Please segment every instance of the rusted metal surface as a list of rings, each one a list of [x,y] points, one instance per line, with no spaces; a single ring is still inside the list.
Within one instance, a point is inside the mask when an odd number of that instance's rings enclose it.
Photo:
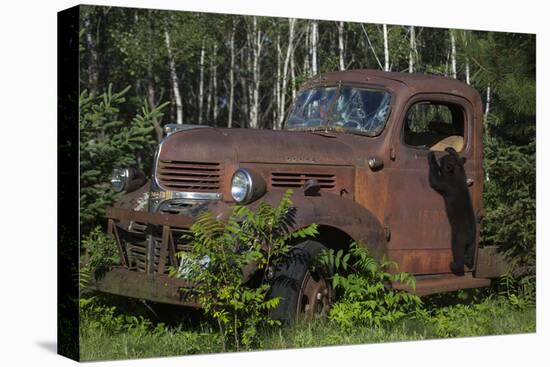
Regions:
[[[327,316],[330,308],[330,301],[332,298],[332,290],[328,283],[329,280],[325,279],[325,277],[319,275],[315,276],[308,271],[302,283],[298,297],[301,302],[299,302],[298,307],[297,314],[305,316],[305,318],[310,319],[321,316]]]
[[[322,131],[311,132],[213,128],[205,129],[190,129],[174,132],[161,143],[156,156],[151,194],[171,201],[175,192],[189,194],[178,214],[125,210],[134,208],[129,204],[110,209],[106,215],[125,229],[132,223],[144,226],[151,237],[154,231],[158,236],[153,245],[143,245],[157,255],[159,275],[163,273],[169,264],[175,264],[174,254],[178,248],[174,228],[187,229],[200,212],[207,210],[220,219],[227,218],[232,208],[231,177],[239,167],[251,170],[265,181],[266,193],[258,200],[247,205],[253,209],[262,201],[276,205],[287,188],[295,190],[292,199],[297,210],[292,227],[297,229],[315,223],[327,228],[333,228],[368,247],[377,259],[385,255],[398,263],[400,271],[410,272],[422,279],[422,293],[487,285],[487,279],[473,279],[471,273],[460,279],[450,274],[451,248],[450,229],[442,197],[429,187],[427,149],[405,145],[403,136],[406,113],[414,103],[428,100],[458,106],[463,111],[464,127],[464,148],[459,155],[468,158],[464,168],[471,182],[470,191],[475,212],[482,212],[482,103],[478,91],[454,79],[416,74],[392,73],[369,70],[356,70],[323,74],[305,83],[302,89],[324,86],[348,85],[382,88],[392,93],[391,109],[385,127],[378,136],[368,137],[344,132]],[[309,180],[315,180],[321,188],[315,195],[305,196],[303,186]],[[142,191],[128,202],[134,203],[144,196]],[[110,222],[110,232],[117,231],[115,224]],[[143,247],[135,246],[137,254]]]
[[[125,268],[117,267],[106,273],[104,277],[96,281],[93,287],[102,292],[163,303],[194,307],[200,307],[193,295],[193,284],[185,280],[173,278],[166,275],[141,273],[129,270]]]
[[[396,289],[403,290],[422,296],[439,293],[454,291],[461,289],[465,289],[486,287],[490,285],[491,280],[486,278],[474,278],[471,273],[466,273],[464,276],[458,277],[453,274],[425,275],[416,277],[416,286],[415,290],[408,286],[401,283],[393,283],[392,287]]]
[[[476,270],[475,271],[475,276],[483,278],[494,278],[499,277],[505,274],[511,270],[510,267],[502,253],[498,252],[498,247],[494,246],[486,246],[478,249]]]
[[[127,221],[133,221],[162,226],[164,225],[176,227],[190,227],[193,222],[193,218],[191,217],[180,215],[170,215],[158,213],[154,213],[135,211],[119,208],[112,207],[107,209],[107,213],[106,216],[113,219]]]

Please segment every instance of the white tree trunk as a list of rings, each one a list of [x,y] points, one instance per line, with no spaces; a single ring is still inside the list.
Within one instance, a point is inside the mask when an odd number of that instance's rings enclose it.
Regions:
[[[242,100],[240,104],[242,111],[242,116],[247,117],[249,116],[251,96],[251,89],[249,86],[250,83],[244,72],[240,72],[240,83],[239,83],[242,89]],[[251,70],[250,52],[240,52],[240,70]],[[246,121],[245,121],[238,126],[242,127],[246,127]],[[249,36],[247,33],[247,42],[246,44],[249,48]]]
[[[313,21],[311,25],[311,59],[312,75],[317,75],[318,73],[317,49],[318,47],[318,23],[317,21]]]
[[[345,52],[344,47],[344,22],[339,22],[338,27],[338,35],[339,55],[339,66],[340,70],[345,70],[344,53]]]
[[[230,37],[229,47],[230,51],[230,59],[229,82],[229,90],[228,113],[228,120],[227,124],[228,128],[232,127],[233,114],[234,94],[234,77],[235,55],[235,24],[233,21]]]
[[[484,115],[484,120],[485,124],[487,122],[488,114],[490,113],[491,95],[491,88],[490,84],[488,84],[486,92],[486,101]]]
[[[305,28],[306,29],[305,40],[305,44],[304,42],[305,47],[306,57],[304,57],[303,62],[303,73],[306,75],[311,76],[311,69],[310,65],[311,55],[310,38],[310,26],[308,21]]]
[[[384,51],[384,71],[390,71],[390,66],[389,68],[390,62],[389,57],[388,38],[388,34],[387,25],[383,23],[383,31]]]
[[[212,121],[210,120],[211,118],[212,101],[213,81],[212,74],[211,71],[208,79],[206,102],[205,120],[208,125],[210,125]],[[209,68],[211,70],[211,64]]]
[[[171,48],[170,40],[170,36],[168,30],[165,30],[165,42],[168,54],[169,62],[170,74],[176,107],[177,119],[177,124],[183,124],[183,108],[181,96],[178,83],[178,78],[177,76],[175,62]]]
[[[468,55],[466,55],[465,60],[465,72],[466,82],[469,86],[470,84],[470,66],[469,59]],[[464,43],[466,50],[467,48],[467,31],[464,31]]]
[[[205,48],[204,41],[201,47],[201,48],[199,64],[199,87],[198,104],[199,108],[198,117],[198,124],[201,125],[202,123],[203,114],[204,92],[204,70],[205,52]]]
[[[409,60],[409,73],[414,73],[414,69],[416,52],[415,30],[414,26],[410,26],[410,39]]]
[[[465,64],[465,70],[466,82],[469,86],[470,84],[470,68],[469,61],[468,57],[466,57]]]
[[[279,116],[278,115],[281,110],[281,62],[282,54],[280,42],[280,36],[281,35],[277,34],[276,43],[277,57],[276,82],[274,85],[274,90],[275,104],[276,108],[274,108],[273,113],[273,120],[272,129],[278,129]]]
[[[282,129],[282,125],[285,117],[286,105],[286,95],[288,79],[288,75],[289,63],[291,68],[291,78],[294,79],[293,51],[294,47],[294,35],[296,19],[291,18],[289,21],[289,30],[288,43],[285,57],[283,65],[281,95],[278,113],[277,129]],[[293,93],[294,98],[294,85],[292,85]]]
[[[361,27],[369,45],[369,47],[371,50],[380,68],[380,69],[384,69],[377,55],[376,51],[373,46],[368,35],[367,31],[363,25],[362,23],[361,26]],[[352,52],[352,61],[354,56]]]
[[[259,100],[260,78],[260,60],[262,48],[262,32],[258,28],[257,21],[257,17],[253,17],[252,44],[252,74],[253,78],[252,89],[252,100],[250,109],[249,122],[251,128],[259,128]]]
[[[453,30],[450,30],[451,48],[451,76],[455,79],[457,78],[456,59],[456,43],[454,34]]]
[[[296,96],[296,83],[295,64],[294,49],[293,47],[291,51],[290,62],[290,71],[291,83],[292,95],[292,99],[295,100]]]
[[[217,84],[217,45],[215,44],[213,49],[212,60],[211,69],[212,67],[212,74],[213,88],[212,95],[213,93],[212,99],[213,121],[213,125],[217,127],[218,107],[218,98],[217,91],[218,93]]]

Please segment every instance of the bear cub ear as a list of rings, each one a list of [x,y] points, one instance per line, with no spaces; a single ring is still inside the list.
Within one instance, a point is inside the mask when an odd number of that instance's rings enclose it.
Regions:
[[[445,148],[445,151],[450,154],[455,156],[458,155],[456,151],[453,147],[449,147]]]

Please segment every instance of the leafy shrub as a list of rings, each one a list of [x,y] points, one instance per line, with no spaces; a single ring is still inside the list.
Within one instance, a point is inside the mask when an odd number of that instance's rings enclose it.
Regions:
[[[392,268],[397,268],[396,263],[384,259],[379,263],[369,255],[368,250],[356,243],[352,243],[348,252],[344,254],[343,250],[335,251],[331,248],[320,255],[319,263],[335,270],[332,279],[332,285],[335,290],[340,293],[339,301],[334,304],[329,314],[329,319],[343,327],[352,327],[358,325],[380,326],[381,324],[394,322],[411,313],[421,305],[421,301],[419,297],[404,291],[400,291],[386,286],[390,283],[397,282],[406,284],[414,289],[415,285],[415,279],[412,275],[402,272],[391,272]]]
[[[315,224],[291,233],[289,229],[295,212],[291,200],[292,190],[287,190],[277,207],[262,202],[254,212],[243,206],[235,206],[227,222],[220,221],[208,212],[199,216],[190,229],[190,234],[184,235],[185,239],[190,242],[192,250],[178,253],[182,266],[170,269],[170,275],[192,280],[197,285],[193,289],[207,316],[216,321],[220,334],[238,350],[241,344],[248,347],[258,341],[258,327],[262,325],[274,325],[278,322],[269,318],[267,311],[278,306],[279,298],[267,298],[269,288],[268,273],[283,257],[289,250],[289,242],[296,238],[304,238],[317,233]],[[251,263],[254,267],[256,285],[251,282],[244,283],[242,269]]]
[[[120,263],[119,253],[114,239],[109,237],[100,227],[95,227],[82,241],[82,245],[84,249],[84,263],[81,267],[80,275],[81,281],[81,286],[84,286],[87,279],[90,275],[98,277],[112,266]]]

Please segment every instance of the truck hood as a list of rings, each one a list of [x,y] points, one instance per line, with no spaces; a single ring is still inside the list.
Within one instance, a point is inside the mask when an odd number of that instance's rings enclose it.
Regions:
[[[163,141],[159,154],[159,159],[166,161],[237,163],[271,163],[331,165],[344,166],[352,166],[354,162],[353,149],[345,144],[337,133],[262,130],[255,129],[202,128],[178,131],[172,134]]]

